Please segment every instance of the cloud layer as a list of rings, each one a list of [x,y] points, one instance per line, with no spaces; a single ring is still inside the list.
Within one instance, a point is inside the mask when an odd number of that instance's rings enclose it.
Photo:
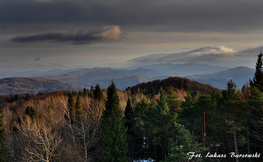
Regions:
[[[229,48],[222,46],[217,47],[207,46],[209,47],[204,47],[197,49],[185,52],[166,54],[154,54],[143,56],[128,60],[127,62],[130,63],[143,65],[141,64],[166,63],[174,63],[189,62],[210,63],[227,62],[231,62],[231,59],[237,60],[235,59],[243,57],[249,57],[247,56],[253,57],[253,58],[257,56],[256,54],[263,50],[263,46],[255,48],[239,51]]]
[[[82,0],[77,1],[61,0],[52,1],[38,0],[25,0],[21,1],[15,0],[10,1],[4,0],[0,2],[0,21],[3,28],[6,24],[20,24],[24,23],[32,25],[40,23],[45,24],[66,23],[64,24],[80,23],[84,23],[95,26],[109,24],[116,24],[125,27],[130,27],[142,30],[149,30],[149,29],[157,31],[184,31],[188,32],[195,31],[213,31],[234,32],[250,30],[261,30],[262,26],[262,1],[260,0],[247,1],[243,0],[238,1],[232,0],[211,0],[191,1],[191,2],[183,0],[172,1],[168,0],[153,0],[149,1],[145,0],[123,1],[124,0],[104,1],[96,1],[92,0],[88,1]],[[19,29],[19,25],[15,26]]]
[[[20,35],[15,37],[10,40],[17,43],[27,43],[43,41],[47,41],[64,42],[72,42],[75,44],[82,44],[95,43],[100,41],[111,40],[116,40],[121,38],[122,33],[119,26],[106,26],[100,31],[78,31],[74,33],[62,32],[56,32],[40,34],[30,35]]]

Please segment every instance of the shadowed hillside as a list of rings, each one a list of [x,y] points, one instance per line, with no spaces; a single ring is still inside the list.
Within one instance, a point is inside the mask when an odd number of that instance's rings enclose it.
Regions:
[[[160,88],[161,87],[163,87],[163,89],[167,89],[171,86],[172,86],[177,89],[182,89],[196,91],[201,92],[207,94],[212,94],[216,88],[212,87],[211,85],[207,84],[200,83],[196,81],[190,81],[190,80],[186,78],[174,77],[169,77],[169,78],[161,80],[156,80],[145,83],[142,83],[137,85],[130,88],[131,91],[137,91],[139,87],[141,89],[142,89],[151,93],[153,91],[151,90],[156,90]]]

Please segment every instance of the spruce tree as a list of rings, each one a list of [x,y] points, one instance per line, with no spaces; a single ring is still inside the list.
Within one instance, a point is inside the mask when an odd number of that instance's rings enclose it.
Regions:
[[[248,106],[250,113],[248,117],[247,137],[247,146],[248,154],[254,153],[257,152],[263,152],[263,137],[262,139],[263,131],[263,111],[262,107],[263,103],[263,93],[261,92],[256,88],[252,88],[251,95],[248,100],[247,106]],[[258,159],[254,159],[254,161],[263,161],[263,157],[262,157]]]
[[[134,118],[134,116],[133,109],[129,98],[127,101],[127,103],[124,114],[126,119],[125,126],[126,126],[128,130],[127,131],[127,135],[128,151],[128,155],[129,161],[133,161],[133,154],[135,143],[136,133],[135,135],[134,127],[136,122]]]
[[[182,125],[175,122],[174,121],[174,126],[175,126],[173,130],[177,135],[176,139],[170,138],[170,143],[171,152],[167,158],[166,161],[169,162],[175,162],[192,161],[202,161],[201,157],[192,157],[191,154],[192,156],[191,152],[194,152],[195,154],[199,154],[203,152],[203,151],[208,149],[202,146],[202,143],[199,143],[196,139],[190,132],[189,130],[185,129],[186,128]]]
[[[262,93],[263,91],[263,76],[262,67],[263,69],[262,64],[263,66],[262,59],[263,56],[262,51],[258,56],[258,58],[256,64],[256,70],[254,75],[253,80],[248,80],[250,81],[250,85],[251,87],[255,87],[259,89]]]
[[[84,86],[83,92],[83,96],[86,97],[87,95],[87,90]]]
[[[31,106],[27,106],[26,110],[25,111],[24,115],[29,116],[32,120],[37,118],[37,115],[35,109]]]
[[[97,101],[102,101],[103,100],[103,96],[102,91],[98,83],[97,84],[95,87],[94,94],[94,99],[99,100]]]
[[[154,135],[153,140],[153,141],[155,145],[160,146],[161,150],[160,154],[158,154],[157,158],[165,161],[165,158],[168,154],[170,152],[169,147],[169,141],[168,141],[171,128],[174,122],[178,116],[177,113],[175,113],[171,112],[169,105],[168,105],[166,96],[163,94],[162,93],[159,100],[157,100],[157,105],[154,106],[153,115],[154,113],[153,129],[152,131]]]
[[[127,161],[126,156],[127,152],[126,133],[127,129],[125,127],[125,119],[119,103],[119,97],[116,91],[116,87],[114,83],[115,82],[112,82],[107,91],[107,99],[105,103],[105,109],[101,118],[101,123],[100,127],[102,138],[101,144],[102,154],[100,161],[105,162],[125,162]]]
[[[88,94],[88,97],[92,97],[93,99],[94,95],[93,92],[94,94],[94,87],[92,85]]]
[[[238,147],[244,144],[243,138],[242,134],[238,134],[243,130],[245,130],[245,128],[247,121],[248,111],[246,111],[244,103],[239,100],[240,96],[240,92],[236,90],[236,85],[231,79],[227,84],[227,89],[222,91],[222,97],[223,101],[220,108],[222,112],[222,117],[225,122],[224,127],[220,127],[224,129],[220,131],[226,131],[230,136],[226,135],[226,139],[228,139],[233,144],[235,152],[235,155],[239,153]],[[227,149],[227,153],[228,152],[234,149],[229,147]],[[240,161],[238,160],[240,159],[236,158],[236,162]],[[229,145],[226,144],[228,147]],[[231,140],[234,139],[234,141]],[[240,141],[239,143],[237,142]]]

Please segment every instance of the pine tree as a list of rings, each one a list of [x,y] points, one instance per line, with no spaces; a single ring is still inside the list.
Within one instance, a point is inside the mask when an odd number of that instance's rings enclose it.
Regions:
[[[154,110],[154,116],[153,127],[154,127],[152,131],[154,134],[154,142],[155,144],[160,146],[161,147],[161,151],[159,157],[161,157],[161,159],[165,161],[165,157],[168,155],[169,151],[169,143],[168,139],[172,125],[173,125],[173,123],[178,116],[176,112],[175,114],[171,112],[167,102],[166,96],[163,94],[161,94],[160,99],[161,100],[157,100],[157,105],[155,105]]]
[[[263,103],[263,93],[261,92],[256,88],[252,88],[251,95],[248,100],[248,101],[247,105],[250,112],[249,116],[248,117],[247,138],[247,146],[248,154],[254,153],[257,152],[263,152],[263,137],[262,139],[263,131],[263,111],[262,107]],[[263,161],[263,157],[259,158],[261,159],[254,159],[254,161]]]
[[[239,101],[240,93],[240,92],[236,90],[236,85],[231,79],[227,84],[227,89],[222,92],[222,97],[223,101],[221,107],[222,112],[222,116],[225,122],[225,126],[226,130],[221,130],[223,131],[227,131],[228,134],[233,135],[232,138],[234,141],[232,142],[234,146],[235,152],[237,154],[239,153],[238,146],[244,144],[244,142],[239,144],[238,143],[239,139],[243,138],[242,134],[238,136],[238,132],[240,132],[246,128],[247,119],[248,111],[245,110],[245,106],[243,102]],[[240,159],[236,158],[236,162],[240,161],[238,160]],[[227,150],[229,151],[233,149],[232,148]],[[226,137],[230,139],[232,139],[230,137]]]
[[[170,138],[171,148],[171,152],[167,158],[166,161],[169,162],[185,162],[186,160],[197,161],[202,161],[201,156],[199,157],[191,157],[191,152],[197,154],[201,154],[204,150],[208,150],[206,148],[202,147],[202,143],[199,143],[195,138],[188,130],[184,128],[184,126],[175,122],[173,131],[177,132],[178,135],[176,139]]]
[[[263,56],[262,51],[258,56],[258,58],[256,64],[256,70],[254,75],[253,80],[248,80],[250,81],[250,85],[251,87],[255,87],[259,89],[262,93],[263,91],[263,76],[262,67],[263,69],[262,64],[263,66],[262,59]]]
[[[87,95],[87,90],[84,86],[83,92],[83,96],[86,97]]]
[[[97,84],[95,87],[94,94],[94,99],[99,100],[97,101],[102,101],[103,100],[103,96],[102,91],[98,83]]]
[[[177,113],[181,111],[182,109],[180,108],[180,104],[181,104],[180,100],[176,99],[178,98],[178,96],[175,91],[175,89],[171,86],[168,90],[167,102],[172,113],[176,115],[178,115]]]
[[[94,95],[93,92],[94,94],[94,87],[92,85],[88,94],[88,97],[92,97],[93,99]]]
[[[124,114],[126,119],[125,125],[127,129],[127,135],[128,151],[128,155],[129,161],[133,161],[133,155],[135,140],[136,137],[134,129],[135,123],[133,109],[129,98],[127,101],[127,103]]]
[[[119,97],[116,91],[116,87],[114,83],[115,82],[112,82],[107,91],[107,99],[105,103],[105,109],[101,118],[101,126],[100,126],[102,137],[102,143],[101,148],[103,152],[100,161],[105,162],[125,162],[127,161],[126,156],[127,152],[126,133],[127,129],[125,127],[125,119],[119,103]]]
[[[27,106],[27,107],[24,114],[25,115],[29,116],[31,119],[36,119],[37,117],[35,109],[31,106]]]
[[[146,98],[143,97],[140,102],[136,103],[135,99],[133,103],[135,105],[134,108],[134,118],[136,122],[135,125],[134,129],[133,129],[136,135],[135,134],[135,138],[136,136],[134,144],[135,145],[134,154],[135,159],[144,158],[146,153],[148,153],[146,150],[147,147],[145,146],[147,142],[145,140],[147,132],[152,130],[149,127],[148,120],[150,117],[151,116],[147,113],[148,111],[146,110],[150,109],[150,106],[146,99]],[[146,128],[147,130],[144,129]],[[149,115],[146,115],[147,114]]]

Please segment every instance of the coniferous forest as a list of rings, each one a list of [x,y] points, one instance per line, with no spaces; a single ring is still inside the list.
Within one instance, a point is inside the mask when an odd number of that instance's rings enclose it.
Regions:
[[[6,162],[21,161],[34,161],[53,162],[57,161],[70,162],[82,161],[121,162],[127,162],[138,161],[142,159],[148,159],[152,161],[175,162],[195,161],[250,162],[263,161],[263,86],[262,53],[258,55],[254,78],[244,85],[242,89],[237,89],[235,84],[231,79],[224,90],[216,89],[208,85],[196,83],[185,78],[174,77],[163,81],[154,81],[127,88],[122,91],[116,89],[114,82],[106,89],[102,90],[98,84],[94,87],[80,91],[61,91],[46,93],[41,93],[37,95],[23,94],[1,97],[0,134],[0,161]]]

